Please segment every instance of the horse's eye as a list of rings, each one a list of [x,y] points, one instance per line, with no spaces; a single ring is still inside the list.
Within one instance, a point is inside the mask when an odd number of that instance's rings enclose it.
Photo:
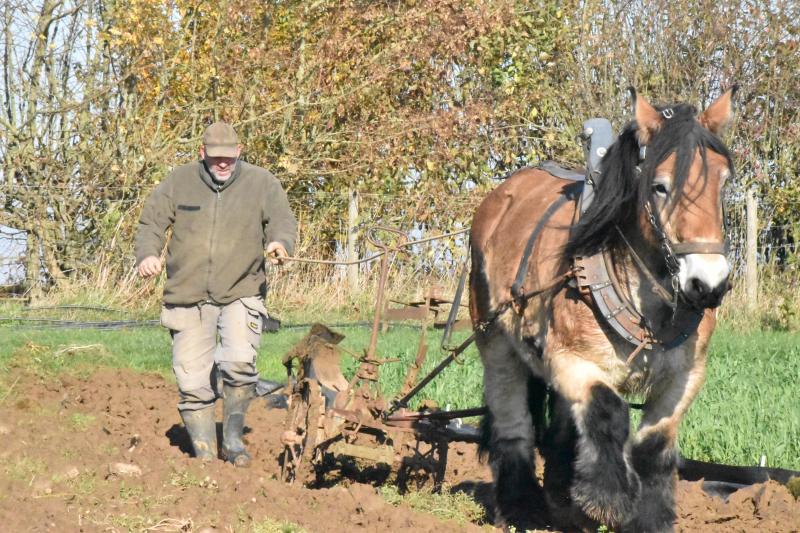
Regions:
[[[666,197],[668,194],[668,189],[666,185],[662,183],[656,183],[652,186],[652,190],[656,195]]]

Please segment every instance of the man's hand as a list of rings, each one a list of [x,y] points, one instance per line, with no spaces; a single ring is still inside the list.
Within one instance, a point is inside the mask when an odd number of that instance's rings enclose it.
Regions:
[[[288,257],[288,254],[283,244],[277,241],[273,241],[268,244],[266,248],[266,253],[269,260],[271,264],[276,265],[280,265],[284,263],[283,258]]]
[[[156,275],[160,273],[162,268],[160,258],[153,256],[148,256],[139,263],[138,268],[138,272],[140,276],[145,277],[150,277]]]

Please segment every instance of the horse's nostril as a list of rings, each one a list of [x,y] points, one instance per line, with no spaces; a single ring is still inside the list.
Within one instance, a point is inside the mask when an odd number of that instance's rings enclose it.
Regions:
[[[710,287],[702,280],[698,278],[693,278],[690,283],[691,291],[696,295],[700,297],[704,296],[711,292]]]
[[[729,287],[729,280],[724,280],[712,288],[707,282],[699,278],[690,278],[686,288],[686,296],[690,302],[697,306],[705,308],[713,308],[719,306]]]

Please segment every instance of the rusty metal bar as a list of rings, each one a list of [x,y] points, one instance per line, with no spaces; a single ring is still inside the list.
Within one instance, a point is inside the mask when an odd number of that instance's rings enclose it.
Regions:
[[[488,408],[484,407],[480,407],[449,411],[419,412],[409,412],[390,415],[384,420],[388,423],[393,422],[399,422],[421,420],[450,420],[458,418],[464,418],[478,416],[482,416],[486,414]]]
[[[413,387],[419,372],[423,365],[427,355],[427,337],[426,333],[431,321],[430,313],[432,297],[432,290],[425,297],[425,302],[422,308],[424,315],[424,319],[422,323],[418,346],[417,354],[414,362],[407,372],[403,385],[401,389],[401,394],[407,394]]]
[[[466,283],[466,280],[469,273],[470,249],[468,245],[467,253],[465,258],[456,292],[454,296],[449,314],[445,324],[444,330],[440,344],[440,348],[443,349],[448,345],[452,332],[455,328],[455,324],[461,303],[461,300]]]
[[[443,438],[448,442],[456,442],[479,443],[481,440],[481,433],[478,428],[468,425],[457,428],[449,425],[443,427],[438,423],[434,423],[428,420],[420,420],[413,423],[418,437],[425,442],[428,432],[432,433],[434,438],[438,440]]]
[[[388,253],[381,256],[381,269],[378,289],[376,297],[375,313],[373,323],[369,346],[366,354],[367,360],[374,360],[377,345],[377,341],[383,306],[383,299],[386,281],[388,277],[389,255]]]
[[[371,235],[367,234],[367,240],[376,247],[382,250],[383,254],[381,257],[381,269],[378,289],[376,297],[375,313],[369,347],[366,354],[367,360],[374,360],[377,344],[378,332],[383,310],[383,303],[385,287],[388,276],[389,262],[389,251],[396,251],[404,245],[405,235],[397,229],[379,226],[375,226],[372,230],[380,230],[396,234],[400,237],[401,241],[397,246],[391,247],[379,241]]]

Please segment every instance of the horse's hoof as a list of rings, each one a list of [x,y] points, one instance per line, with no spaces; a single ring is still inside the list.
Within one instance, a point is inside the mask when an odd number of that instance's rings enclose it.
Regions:
[[[534,516],[536,511],[532,511],[520,509],[513,511],[507,511],[503,513],[498,510],[496,514],[497,518],[494,525],[507,533],[516,532],[516,533],[539,529],[546,527],[548,520]]]
[[[571,491],[573,501],[591,518],[605,525],[616,526],[629,520],[636,510],[641,495],[641,482],[635,472],[627,470],[623,480],[621,476],[592,477],[577,479]],[[584,480],[590,478],[593,482],[588,482]]]

